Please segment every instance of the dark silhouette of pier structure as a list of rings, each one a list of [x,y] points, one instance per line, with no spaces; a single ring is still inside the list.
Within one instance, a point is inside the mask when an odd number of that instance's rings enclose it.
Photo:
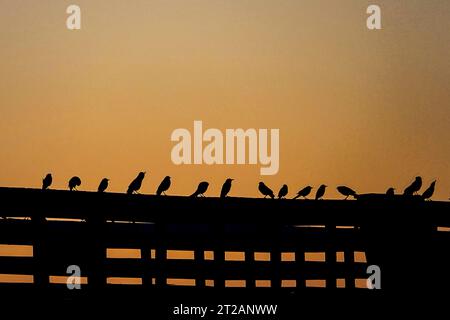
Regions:
[[[426,201],[414,196],[360,195],[357,200],[283,200],[239,198],[195,198],[189,197],[137,195],[14,188],[0,188],[0,240],[0,244],[33,246],[33,257],[0,257],[0,274],[18,274],[33,275],[33,283],[0,283],[0,291],[13,289],[21,293],[56,292],[69,296],[129,290],[134,292],[166,290],[177,287],[167,279],[188,279],[193,287],[183,287],[185,291],[252,290],[286,292],[294,296],[308,290],[337,291],[356,291],[362,294],[372,294],[376,291],[354,285],[371,276],[366,272],[369,264],[381,267],[381,292],[394,292],[421,287],[437,287],[449,285],[447,277],[450,233],[444,230],[450,226],[450,202]],[[83,290],[68,290],[65,283],[50,283],[50,276],[71,276],[65,272],[70,265],[80,266],[82,277],[87,277],[87,283],[81,285]],[[107,248],[140,249],[140,258],[107,258]],[[109,277],[142,278],[142,285],[120,285],[106,283]],[[192,254],[192,259],[173,258],[167,253],[173,251]],[[323,261],[309,261],[304,257],[311,253],[323,254]],[[308,288],[310,280],[322,280],[325,288]],[[228,288],[230,281],[238,281],[246,288]],[[360,261],[355,260],[355,253],[364,252],[366,258]],[[229,259],[230,252],[239,252],[237,258]],[[271,259],[260,259],[265,253]]]

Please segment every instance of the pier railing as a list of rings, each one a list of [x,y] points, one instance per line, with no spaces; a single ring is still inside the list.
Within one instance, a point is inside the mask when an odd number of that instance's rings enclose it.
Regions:
[[[357,288],[366,291],[367,267],[372,264],[381,268],[384,288],[398,288],[416,280],[415,285],[445,284],[450,236],[446,228],[450,227],[449,202],[426,202],[416,198],[386,197],[378,195],[367,195],[356,201],[330,200],[283,200],[236,198],[194,198],[167,196],[155,196],[26,189],[0,188],[0,244],[32,247],[32,254],[21,256],[0,256],[0,276],[12,274],[31,276],[32,280],[25,284],[2,283],[0,289],[14,287],[39,289],[66,288],[66,278],[72,275],[67,268],[73,266],[79,268],[83,286],[89,290],[107,290],[122,283],[137,287],[153,289],[186,286],[209,290],[239,287],[266,290],[276,289],[298,292],[310,287],[349,290]]]

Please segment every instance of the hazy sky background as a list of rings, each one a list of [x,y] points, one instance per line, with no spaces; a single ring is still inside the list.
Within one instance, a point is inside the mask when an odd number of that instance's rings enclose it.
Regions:
[[[188,194],[193,192],[200,180],[208,180],[212,184],[206,195],[217,195],[225,178],[232,177],[236,179],[231,196],[257,196],[257,182],[263,180],[277,192],[282,183],[289,184],[291,196],[303,186],[325,183],[331,187],[326,196],[336,198],[335,185],[346,184],[361,192],[383,192],[391,185],[402,191],[418,174],[423,175],[425,187],[434,179],[438,179],[435,199],[447,199],[450,195],[450,2],[437,0],[407,1],[316,0],[306,1],[225,0],[59,1],[0,1],[0,186],[40,187],[42,178],[48,171],[54,174],[54,188],[65,188],[70,177],[77,174],[84,180],[79,190],[95,190],[103,176],[111,179],[110,190],[124,192],[138,171],[145,170],[149,173],[141,189],[142,193],[154,193],[165,174],[173,176],[173,187],[168,194]],[[259,176],[259,166],[174,166],[170,160],[171,132],[177,128],[192,128],[193,120],[202,120],[206,128],[280,128],[280,170],[277,176]],[[369,31],[366,27],[366,9],[369,4],[381,5],[383,31]],[[66,30],[66,6],[77,3],[82,9],[82,31]]]

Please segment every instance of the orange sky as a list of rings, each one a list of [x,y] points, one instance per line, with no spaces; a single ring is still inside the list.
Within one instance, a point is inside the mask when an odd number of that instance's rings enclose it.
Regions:
[[[0,0],[0,186],[40,187],[42,178],[48,171],[54,174],[54,188],[65,188],[69,177],[77,174],[84,180],[79,190],[95,190],[102,176],[111,178],[110,190],[123,192],[140,169],[148,172],[141,191],[153,194],[165,174],[173,176],[173,187],[168,194],[191,194],[200,180],[209,180],[212,186],[206,195],[217,195],[225,178],[234,177],[236,181],[230,195],[257,196],[257,182],[262,179],[276,191],[284,182],[290,186],[290,195],[305,185],[327,184],[333,187],[326,196],[336,198],[335,185],[346,184],[361,192],[383,192],[391,185],[401,190],[419,173],[427,186],[434,178],[438,179],[435,199],[447,199],[450,195],[450,87],[450,3],[438,0],[410,1],[313,0],[309,1],[213,0],[183,0],[9,1]],[[170,160],[171,132],[177,128],[192,128],[193,120],[202,120],[205,128],[280,128],[280,169],[278,175],[260,177],[258,166],[174,166]],[[370,31],[365,28],[366,7],[374,2],[382,7],[383,31]],[[77,3],[82,9],[82,31],[70,31],[65,28],[66,6]]]

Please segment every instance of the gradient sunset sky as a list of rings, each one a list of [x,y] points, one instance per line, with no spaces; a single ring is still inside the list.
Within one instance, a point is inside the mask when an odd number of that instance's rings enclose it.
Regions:
[[[95,190],[102,177],[111,178],[110,191],[123,192],[139,171],[148,171],[141,193],[154,193],[165,174],[174,177],[170,194],[191,194],[202,179],[211,183],[207,196],[217,195],[226,177],[236,178],[230,196],[258,196],[257,183],[261,180],[277,191],[283,183],[289,184],[291,197],[303,186],[325,183],[331,187],[326,197],[337,198],[336,185],[345,184],[360,192],[383,192],[392,185],[401,191],[419,174],[424,178],[424,189],[433,179],[438,179],[435,199],[449,199],[450,192],[450,2],[437,0],[388,1],[384,0],[220,0],[98,0],[48,1],[0,0],[0,186],[39,187],[46,173],[53,172],[54,188],[65,189],[69,178],[75,174],[82,178],[81,190]],[[174,143],[169,140],[175,128],[192,128],[193,120],[202,120],[205,128],[280,128],[280,170],[276,176],[260,176],[259,165],[177,166],[171,163],[170,153]],[[371,31],[366,28],[366,9],[369,4],[378,4],[382,10],[382,31]],[[66,30],[66,7],[71,4],[80,5],[82,12],[82,29],[77,31]]]

